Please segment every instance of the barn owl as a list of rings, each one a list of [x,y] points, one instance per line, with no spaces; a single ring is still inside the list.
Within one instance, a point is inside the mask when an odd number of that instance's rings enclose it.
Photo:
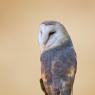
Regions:
[[[75,77],[77,67],[77,63],[76,54],[70,37],[64,26],[59,22],[57,21],[45,21],[40,24],[38,40],[39,41],[39,45],[41,49],[41,55],[40,59],[41,63],[41,76],[40,83],[42,91],[46,94],[44,95],[71,95],[71,93],[73,89],[73,85]]]

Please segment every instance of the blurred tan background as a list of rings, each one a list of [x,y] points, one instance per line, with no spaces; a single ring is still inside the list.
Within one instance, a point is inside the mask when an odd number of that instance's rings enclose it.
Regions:
[[[37,39],[39,26],[40,22],[44,21],[45,20],[55,20],[59,21],[64,24],[68,31],[73,41],[75,49],[76,49],[78,61],[78,68],[76,78],[74,85],[74,95],[95,95],[95,43],[95,4],[94,0],[43,0],[0,0],[0,95],[44,95],[40,88],[39,80],[40,76],[40,59],[39,61],[40,54],[40,50],[39,48]]]

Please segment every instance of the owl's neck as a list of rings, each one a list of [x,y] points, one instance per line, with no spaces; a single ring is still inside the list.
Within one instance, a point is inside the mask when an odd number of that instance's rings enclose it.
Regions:
[[[65,47],[69,47],[67,46],[72,47],[73,47],[73,45],[71,39],[65,39],[67,40],[63,40],[57,41],[59,40],[55,41],[56,42],[49,46],[42,46],[41,49],[41,53],[45,52],[46,51],[50,50],[59,46],[63,46],[62,45]]]

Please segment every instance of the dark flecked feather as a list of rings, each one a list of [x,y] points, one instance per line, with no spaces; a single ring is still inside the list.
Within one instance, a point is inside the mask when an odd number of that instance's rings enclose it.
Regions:
[[[63,45],[62,45],[49,50],[42,53],[41,58],[41,71],[43,83],[45,87],[45,89],[48,94],[49,95],[71,95],[71,91],[73,87],[73,84],[76,71],[77,64],[75,51],[74,50],[72,47],[73,47],[71,40],[66,41]]]

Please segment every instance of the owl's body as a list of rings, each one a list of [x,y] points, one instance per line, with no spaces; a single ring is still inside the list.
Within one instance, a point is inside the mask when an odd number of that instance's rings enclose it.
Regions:
[[[69,36],[68,35],[68,39],[64,41],[57,45],[55,43],[54,47],[47,49],[42,51],[41,56],[41,77],[40,81],[42,90],[44,91],[45,95],[71,95],[71,92],[73,88],[73,84],[75,77],[76,70],[77,66],[76,54],[74,50],[72,42]]]

